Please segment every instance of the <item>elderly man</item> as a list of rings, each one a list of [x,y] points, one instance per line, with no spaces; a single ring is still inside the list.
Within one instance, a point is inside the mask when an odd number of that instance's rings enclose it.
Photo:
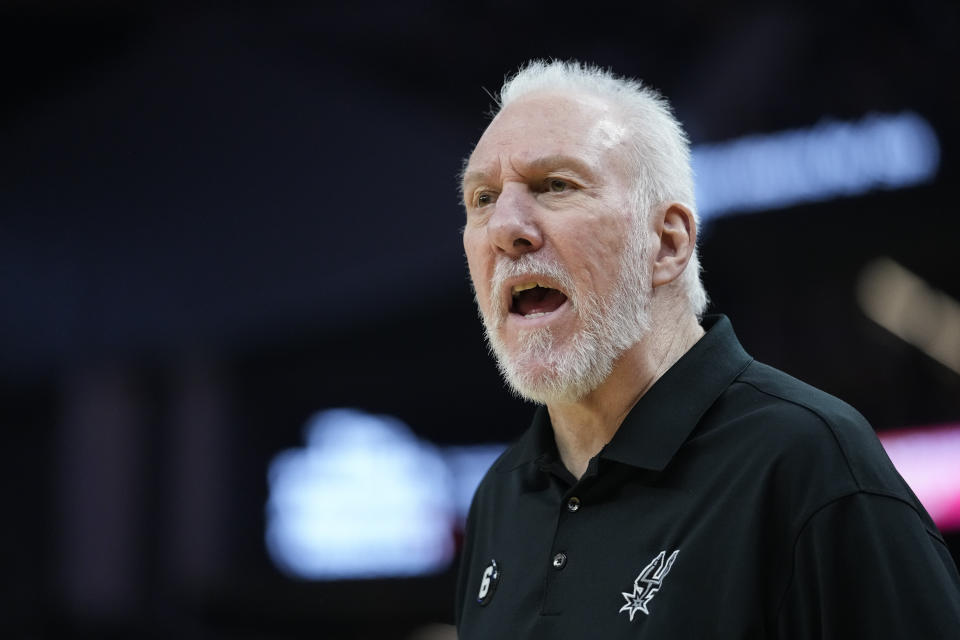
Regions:
[[[687,140],[665,100],[639,83],[579,64],[532,62],[504,84],[497,113],[464,167],[462,189],[466,212],[463,242],[486,335],[504,378],[516,393],[540,404],[530,428],[491,468],[478,488],[469,516],[457,596],[457,622],[461,640],[528,638],[960,638],[960,580],[941,535],[883,452],[868,423],[848,405],[752,359],[739,344],[726,317],[701,318],[706,304],[696,251],[697,222]]]

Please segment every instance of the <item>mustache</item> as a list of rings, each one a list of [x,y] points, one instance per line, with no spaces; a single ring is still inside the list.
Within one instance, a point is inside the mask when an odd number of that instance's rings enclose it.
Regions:
[[[505,318],[509,310],[505,305],[502,295],[503,288],[507,280],[520,277],[528,277],[532,280],[536,280],[538,275],[557,284],[568,297],[571,303],[575,303],[574,288],[572,278],[562,265],[556,260],[539,252],[523,254],[518,258],[510,258],[503,256],[497,260],[491,280],[489,306],[491,313],[493,326],[498,327]]]

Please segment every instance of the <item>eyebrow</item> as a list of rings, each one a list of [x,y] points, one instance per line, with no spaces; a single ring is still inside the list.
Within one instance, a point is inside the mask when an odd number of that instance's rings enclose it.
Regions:
[[[473,170],[461,173],[461,190],[469,183],[478,183],[487,182],[491,174],[482,170]]]
[[[535,172],[543,172],[560,169],[569,169],[588,178],[595,178],[595,172],[588,164],[576,157],[563,154],[552,154],[538,157],[525,164],[525,169],[531,170]],[[461,189],[469,183],[481,183],[489,181],[492,174],[482,169],[466,171],[462,174]]]
[[[561,154],[553,154],[537,158],[531,161],[528,166],[532,169],[540,171],[554,170],[563,168],[572,170],[577,173],[590,178],[594,177],[595,173],[593,169],[585,162],[577,157]]]

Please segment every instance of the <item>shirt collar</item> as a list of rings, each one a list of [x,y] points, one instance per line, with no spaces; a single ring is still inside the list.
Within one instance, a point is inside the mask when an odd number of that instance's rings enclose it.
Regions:
[[[714,402],[752,360],[740,344],[727,317],[719,315],[705,317],[703,324],[706,332],[637,402],[611,440],[600,453],[600,457],[642,468],[657,471],[664,469]],[[556,445],[546,407],[539,406],[535,414],[531,426],[497,464],[497,471],[506,472],[530,461],[556,456]]]
[[[543,462],[558,457],[556,444],[548,412],[545,406],[541,405],[536,408],[531,425],[512,448],[507,450],[495,467],[499,471],[504,472],[512,470],[526,463],[536,460]]]

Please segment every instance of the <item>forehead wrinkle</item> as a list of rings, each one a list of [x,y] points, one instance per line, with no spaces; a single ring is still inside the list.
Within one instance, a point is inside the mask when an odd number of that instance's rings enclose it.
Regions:
[[[530,101],[523,99],[501,111],[488,126],[465,165],[461,175],[461,193],[474,184],[494,184],[503,178],[504,169],[526,180],[528,173],[560,169],[568,169],[589,178],[596,179],[600,172],[605,171],[604,165],[611,160],[606,154],[622,144],[628,137],[627,126],[618,112],[605,101],[590,95],[552,95],[548,92],[530,96]],[[518,106],[534,106],[537,114],[533,127],[547,125],[546,137],[559,143],[560,149],[519,148],[513,147],[517,137],[531,126],[529,113],[519,117],[516,112]],[[478,152],[495,156],[484,158],[490,164],[476,168],[470,167]],[[578,108],[573,112],[564,111],[564,104],[572,103]],[[581,127],[579,136],[570,136],[570,127]],[[496,130],[494,141],[484,140]],[[581,158],[579,151],[587,152]],[[592,116],[587,111],[592,111],[596,114]],[[539,153],[539,157],[529,157]]]
[[[570,170],[585,177],[592,178],[596,176],[596,170],[586,161],[573,155],[562,153],[550,153],[528,159],[523,154],[518,157],[505,158],[511,172],[523,178],[528,178],[530,174],[535,174],[558,170]],[[497,178],[501,172],[481,169],[475,169],[464,172],[462,182],[463,186],[475,183],[489,183]]]
[[[593,122],[587,126],[582,126],[585,141],[592,141],[605,148],[610,148],[623,142],[628,136],[628,127],[623,110],[604,97],[588,93],[554,93],[544,90],[519,99],[516,104],[524,104],[525,98],[532,102],[539,102],[540,120],[588,119]],[[574,112],[563,110],[563,104],[574,104]]]

